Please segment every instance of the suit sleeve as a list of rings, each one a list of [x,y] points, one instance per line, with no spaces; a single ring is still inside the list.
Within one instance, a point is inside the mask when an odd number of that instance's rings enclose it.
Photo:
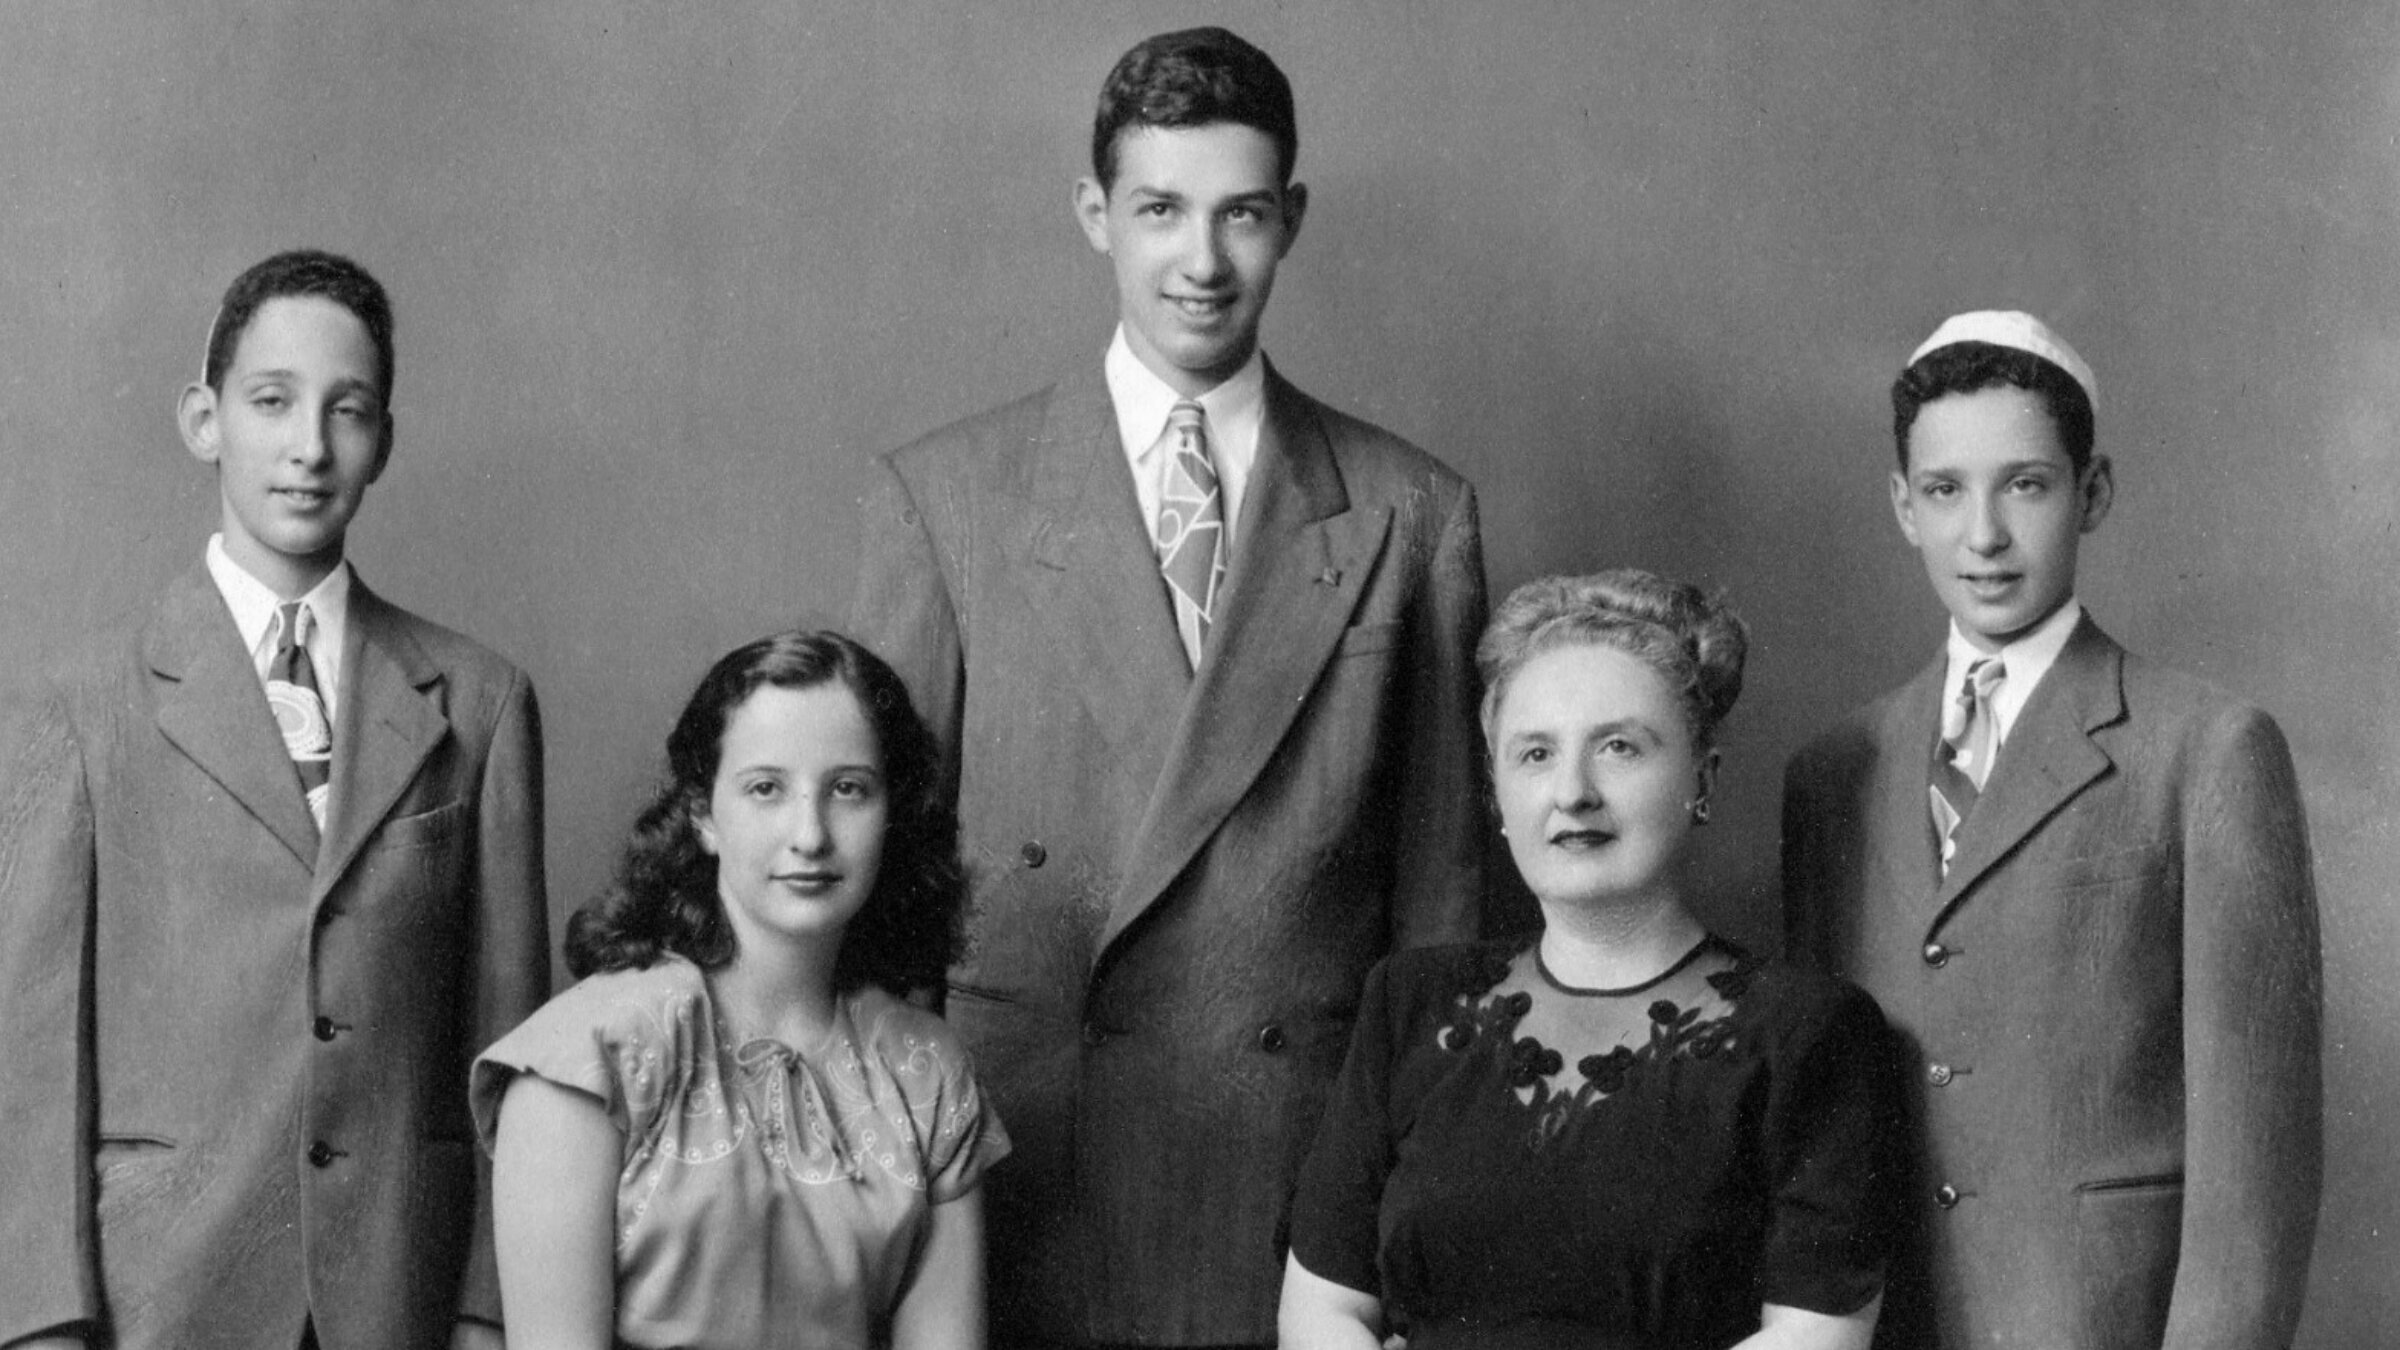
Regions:
[[[1402,826],[1390,923],[1392,949],[1475,939],[1484,923],[1486,842],[1491,828],[1486,806],[1474,652],[1486,617],[1485,578],[1476,501],[1471,487],[1462,486],[1440,527],[1421,608],[1408,627],[1409,715],[1401,764]]]
[[[524,1021],[545,1001],[549,985],[549,927],[543,855],[543,788],[540,719],[533,689],[523,673],[515,671],[492,736],[480,788],[476,906],[478,942],[470,1043],[461,1047],[460,1081],[465,1082],[476,1054]],[[478,1187],[475,1233],[461,1288],[459,1315],[496,1324],[502,1321],[492,1234],[492,1201],[488,1155],[477,1149]]]
[[[0,718],[0,874],[0,1076],[0,1134],[15,1161],[0,1168],[0,1342],[101,1321],[91,1155],[92,1111],[90,991],[95,865],[93,816],[79,738],[63,697],[12,698]]]
[[[1795,964],[1826,970],[1828,954],[1822,928],[1823,897],[1816,893],[1815,880],[1820,874],[1820,864],[1811,856],[1817,828],[1816,814],[1810,799],[1810,786],[1814,778],[1806,749],[1786,763],[1781,804],[1781,886],[1784,956]]]
[[[903,678],[920,713],[942,748],[944,790],[955,802],[964,698],[964,645],[958,617],[937,545],[934,521],[891,459],[877,461],[877,477],[866,498],[862,529],[862,559],[850,617],[851,635],[891,665]]]
[[[2311,862],[2296,779],[2284,738],[2266,714],[2245,707],[2211,724],[2188,771],[2183,832],[2185,1135],[2186,1170],[2179,1259],[2165,1344],[2171,1350],[2263,1350],[2288,1345],[2298,1318],[2316,1219],[2322,1168],[2319,944]]]

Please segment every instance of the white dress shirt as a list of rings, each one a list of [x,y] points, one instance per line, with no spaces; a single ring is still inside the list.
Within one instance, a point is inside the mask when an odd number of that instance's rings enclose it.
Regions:
[[[263,689],[277,641],[278,608],[282,601],[271,588],[248,573],[224,550],[222,533],[210,536],[205,555],[207,569],[232,614]],[[337,725],[338,702],[341,696],[341,666],[351,574],[345,559],[300,600],[311,616],[301,643],[309,654],[328,722]]]
[[[2036,687],[2056,661],[2083,612],[2078,600],[2070,596],[2051,616],[1995,653],[1988,653],[1970,644],[1953,619],[1947,644],[1947,666],[1943,687],[1947,696],[1961,688],[1970,664],[1996,654],[2003,664],[2004,676],[1991,698],[1996,744],[2004,744],[2017,718]]]
[[[1104,372],[1148,533],[1154,539],[1168,456],[1152,452],[1166,426],[1169,412],[1183,397],[1140,362],[1129,347],[1120,324],[1104,357]],[[1263,423],[1264,367],[1262,354],[1255,348],[1247,362],[1231,377],[1196,398],[1205,413],[1210,447],[1223,497],[1226,557],[1230,560]]]

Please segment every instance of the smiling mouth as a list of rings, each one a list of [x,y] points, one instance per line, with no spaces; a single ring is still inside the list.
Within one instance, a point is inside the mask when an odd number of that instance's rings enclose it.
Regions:
[[[1233,302],[1231,296],[1205,297],[1193,297],[1166,295],[1165,299],[1179,311],[1189,316],[1203,318],[1217,316],[1229,310]]]
[[[288,487],[271,488],[273,494],[298,504],[309,505],[321,505],[331,501],[335,494],[329,489],[323,489]]]
[[[1595,829],[1564,830],[1553,834],[1548,841],[1552,846],[1573,849],[1595,848],[1612,842],[1616,836],[1609,832]]]

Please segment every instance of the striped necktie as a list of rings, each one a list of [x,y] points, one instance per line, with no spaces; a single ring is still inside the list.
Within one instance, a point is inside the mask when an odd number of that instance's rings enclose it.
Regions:
[[[1978,660],[1969,665],[1956,696],[1944,706],[1941,738],[1934,750],[1929,802],[1939,837],[1942,874],[1946,876],[1956,851],[1956,831],[1973,808],[1990,774],[2000,743],[1991,699],[2007,673],[2003,664],[1996,656]]]
[[[1198,403],[1187,400],[1176,402],[1154,450],[1168,455],[1154,535],[1160,566],[1172,595],[1179,636],[1191,667],[1199,665],[1227,565],[1222,491],[1211,452],[1204,411]]]
[[[313,614],[297,601],[279,605],[276,645],[269,662],[266,684],[267,698],[286,749],[293,762],[313,819],[321,831],[325,827],[330,789],[331,729],[306,643],[307,629],[313,628]]]

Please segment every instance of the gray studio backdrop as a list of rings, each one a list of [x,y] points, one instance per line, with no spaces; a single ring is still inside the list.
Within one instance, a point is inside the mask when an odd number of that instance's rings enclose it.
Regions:
[[[2400,10],[2376,0],[2091,4],[1892,0],[1091,5],[1083,3],[321,5],[205,2],[10,6],[0,61],[0,676],[16,677],[72,633],[130,610],[195,557],[214,517],[213,481],[180,450],[168,415],[231,274],[268,251],[305,242],[353,253],[385,276],[400,306],[399,450],[352,540],[363,576],[398,600],[486,640],[531,670],[547,712],[553,898],[561,914],[600,886],[681,696],[716,653],[778,625],[837,620],[848,601],[869,455],[1099,356],[1111,293],[1068,216],[1097,80],[1123,46],[1155,29],[1222,20],[1264,44],[1296,79],[1313,207],[1266,327],[1270,353],[1303,387],[1421,441],[1479,482],[1495,591],[1541,572],[1637,563],[1729,586],[1759,639],[1711,836],[1712,919],[1734,933],[1772,941],[1779,764],[1814,726],[1912,672],[1937,645],[1941,616],[1888,515],[1885,385],[1905,351],[1948,311],[2004,303],[2052,317],[2099,370],[2103,446],[2119,462],[2119,507],[2087,552],[2085,599],[2128,645],[2251,695],[2283,720],[2307,791],[2326,917],[2329,1180],[2303,1346],[2380,1344],[2400,1312],[2400,880],[2394,431],[2400,419]]]

